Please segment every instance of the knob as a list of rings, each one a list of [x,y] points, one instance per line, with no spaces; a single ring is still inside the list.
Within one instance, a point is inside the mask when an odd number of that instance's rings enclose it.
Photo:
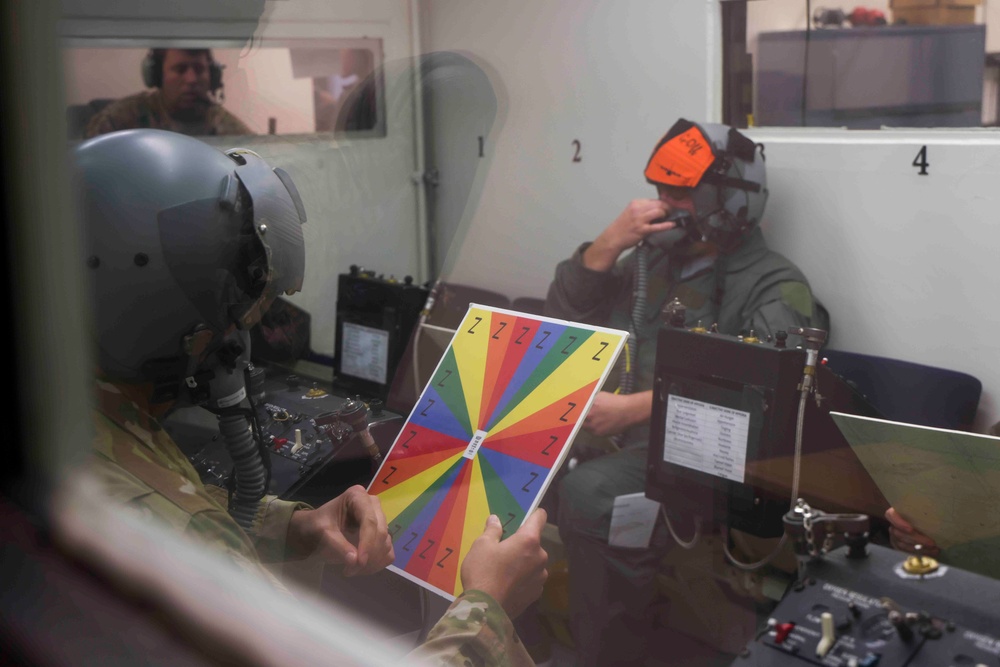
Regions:
[[[680,300],[676,297],[664,307],[662,314],[664,318],[670,326],[677,327],[683,327],[686,315],[686,308]]]
[[[924,575],[936,571],[939,566],[938,561],[932,557],[923,555],[921,552],[922,545],[919,544],[914,546],[915,554],[907,558],[903,565],[904,572],[914,575]]]

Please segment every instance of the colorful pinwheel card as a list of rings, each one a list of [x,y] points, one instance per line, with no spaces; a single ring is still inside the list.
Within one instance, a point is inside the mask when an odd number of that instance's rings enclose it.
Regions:
[[[622,349],[628,334],[622,331],[569,322],[472,304],[368,489],[380,499],[394,543],[395,560],[389,569],[451,600],[461,593],[460,566],[473,541],[481,534],[489,514],[496,514],[504,524],[504,537],[512,535],[535,508],[566,455],[586,413]]]

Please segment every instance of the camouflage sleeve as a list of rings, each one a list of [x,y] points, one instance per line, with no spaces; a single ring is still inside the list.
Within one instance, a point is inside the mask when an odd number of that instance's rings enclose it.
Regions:
[[[516,633],[511,620],[497,602],[486,593],[475,590],[466,590],[453,603],[430,631],[425,642],[410,653],[409,658],[418,665],[442,665],[468,667],[511,666],[533,667],[534,663]]]
[[[280,500],[277,496],[269,495],[261,499],[254,521],[254,527],[249,536],[259,560],[259,564],[265,568],[269,574],[283,584],[293,582],[307,589],[318,590],[322,577],[325,563],[319,558],[312,558],[291,562],[285,560],[285,550],[289,525],[293,512],[312,509],[307,503]],[[214,485],[205,485],[206,492],[223,508],[228,506],[228,490]]]
[[[281,500],[276,496],[268,495],[260,500],[254,522],[254,527],[250,535],[261,561],[265,563],[279,562],[285,559],[285,546],[288,528],[291,517],[294,512],[301,509],[312,509],[308,504]],[[228,490],[214,485],[205,485],[206,492],[224,509],[228,504]]]

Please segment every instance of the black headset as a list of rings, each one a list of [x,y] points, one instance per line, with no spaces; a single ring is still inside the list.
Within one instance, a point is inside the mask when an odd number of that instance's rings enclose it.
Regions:
[[[144,85],[148,88],[161,88],[163,80],[163,67],[166,49],[150,49],[141,62],[141,72]],[[193,49],[207,53],[209,62],[210,92],[214,94],[223,87],[222,78],[223,66],[215,62],[210,49]]]

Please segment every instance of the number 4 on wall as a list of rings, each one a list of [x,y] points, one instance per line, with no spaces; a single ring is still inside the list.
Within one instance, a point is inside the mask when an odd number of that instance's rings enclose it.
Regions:
[[[928,175],[927,167],[929,167],[929,163],[927,160],[927,146],[923,145],[920,150],[912,162],[912,166],[919,168],[919,175]]]

